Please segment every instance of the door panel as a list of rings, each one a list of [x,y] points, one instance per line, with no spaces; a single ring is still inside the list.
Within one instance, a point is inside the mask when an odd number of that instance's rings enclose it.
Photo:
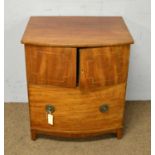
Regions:
[[[129,55],[129,47],[128,45],[124,45],[122,46],[105,47],[97,48],[84,48],[80,49],[80,87],[83,88],[92,88],[103,87],[117,84],[126,82],[128,69]]]
[[[27,76],[29,84],[40,85],[52,85],[70,87],[75,87],[76,85],[76,48],[59,48],[51,47],[35,46],[27,45],[25,46],[26,50],[26,54],[27,72]]]

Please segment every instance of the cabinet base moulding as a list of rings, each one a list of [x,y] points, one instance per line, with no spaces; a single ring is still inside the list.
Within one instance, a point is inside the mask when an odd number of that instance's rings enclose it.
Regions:
[[[113,129],[105,131],[98,131],[81,133],[77,132],[77,134],[74,130],[74,132],[53,132],[45,131],[34,129],[31,130],[31,138],[32,140],[36,140],[39,135],[46,135],[51,137],[52,139],[52,137],[63,138],[76,138],[74,139],[79,138],[79,139],[82,138],[86,138],[97,137],[101,136],[105,134],[112,134],[116,135],[117,139],[121,139],[123,136],[123,129],[121,128],[117,129]]]

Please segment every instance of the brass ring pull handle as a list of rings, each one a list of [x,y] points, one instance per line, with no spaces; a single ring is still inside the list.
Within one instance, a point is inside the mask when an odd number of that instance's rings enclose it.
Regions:
[[[55,111],[55,107],[52,105],[46,105],[45,109],[47,113],[53,113]]]
[[[109,110],[109,106],[106,104],[104,104],[99,107],[100,112],[104,113],[108,111]]]

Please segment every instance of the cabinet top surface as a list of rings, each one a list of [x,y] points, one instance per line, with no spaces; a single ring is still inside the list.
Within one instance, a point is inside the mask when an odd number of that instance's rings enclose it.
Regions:
[[[28,23],[22,39],[21,42],[25,44],[39,45],[54,46],[60,46],[81,47],[105,46],[115,45],[128,44],[132,44],[133,40],[122,17],[84,17],[72,16],[68,17],[56,16],[33,16],[35,17],[31,17]]]

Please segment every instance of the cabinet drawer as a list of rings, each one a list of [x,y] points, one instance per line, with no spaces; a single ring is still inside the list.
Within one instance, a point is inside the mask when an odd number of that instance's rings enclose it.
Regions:
[[[90,92],[83,92],[78,89],[64,88],[50,87],[30,86],[29,89],[30,112],[31,120],[31,125],[32,129],[39,129],[51,132],[75,132],[73,133],[79,132],[83,133],[84,132],[90,132],[102,130],[104,131],[123,127],[122,126],[123,117],[124,111],[124,104],[125,84],[117,85],[116,86],[108,87],[104,89]],[[56,108],[53,114],[54,118],[54,124],[49,126],[47,118],[47,113],[45,109],[46,105],[52,105]],[[101,112],[101,105],[106,105],[106,110]]]
[[[63,86],[66,87],[75,87],[76,85],[76,48],[65,48],[42,46],[38,46],[26,45],[25,48],[26,56],[27,74],[28,84],[45,85]]]

